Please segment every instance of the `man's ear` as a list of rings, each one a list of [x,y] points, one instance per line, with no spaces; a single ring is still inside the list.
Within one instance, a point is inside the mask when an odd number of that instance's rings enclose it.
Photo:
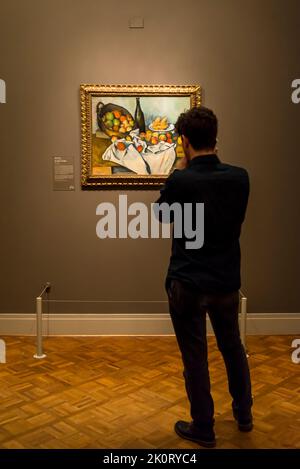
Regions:
[[[214,151],[217,155],[218,151],[218,140],[216,137],[216,140],[214,148]]]
[[[182,140],[182,146],[186,148],[189,146],[189,142],[188,138],[184,135],[181,136]]]

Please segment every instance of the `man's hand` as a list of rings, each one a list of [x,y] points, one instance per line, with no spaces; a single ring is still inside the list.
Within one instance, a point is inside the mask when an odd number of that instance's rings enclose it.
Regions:
[[[178,170],[184,169],[186,168],[188,164],[188,161],[185,155],[184,157],[182,157],[177,161],[175,165],[175,169],[180,169]]]

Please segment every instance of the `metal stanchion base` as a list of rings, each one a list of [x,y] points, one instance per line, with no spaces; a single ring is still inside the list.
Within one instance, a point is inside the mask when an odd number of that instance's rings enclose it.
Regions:
[[[32,356],[36,359],[42,359],[46,357],[48,356],[45,354],[37,355],[39,354],[35,354]]]

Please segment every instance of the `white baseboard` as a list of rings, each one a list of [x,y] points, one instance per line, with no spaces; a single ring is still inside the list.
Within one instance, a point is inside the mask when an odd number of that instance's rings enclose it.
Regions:
[[[85,335],[89,336],[114,335],[173,335],[174,333],[169,314],[162,314],[44,314],[43,319],[43,334],[46,336],[76,336]],[[247,335],[300,335],[300,313],[253,313],[249,313],[247,319]],[[0,314],[0,335],[35,335],[35,314],[3,314]],[[212,330],[208,320],[208,333],[211,334]]]

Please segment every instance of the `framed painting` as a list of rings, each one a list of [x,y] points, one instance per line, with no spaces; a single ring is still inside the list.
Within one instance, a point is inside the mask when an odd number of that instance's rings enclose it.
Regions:
[[[80,89],[81,103],[81,184],[83,189],[121,188],[154,188],[163,184],[177,160],[184,156],[180,137],[176,133],[175,124],[179,114],[194,106],[199,106],[201,101],[201,89],[199,85],[182,86],[172,85],[91,85],[83,84]]]

